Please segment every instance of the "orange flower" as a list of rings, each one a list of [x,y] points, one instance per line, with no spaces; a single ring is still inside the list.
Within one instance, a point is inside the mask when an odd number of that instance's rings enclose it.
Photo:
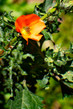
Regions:
[[[27,41],[28,44],[28,39],[30,39],[38,41],[42,38],[43,35],[39,34],[46,26],[42,20],[41,21],[40,17],[35,14],[31,14],[27,15],[23,15],[17,18],[15,23],[16,31],[21,33],[23,38]]]

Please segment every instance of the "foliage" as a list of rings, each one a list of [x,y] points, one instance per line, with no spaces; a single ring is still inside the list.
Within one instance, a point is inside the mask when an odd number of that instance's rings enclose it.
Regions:
[[[27,109],[34,109],[32,108],[38,109],[42,109],[43,105],[41,101],[42,101],[42,98],[39,97],[30,92],[26,86],[25,85],[25,89],[24,89],[20,87],[20,91],[16,91],[16,95],[13,102],[13,100],[10,100],[9,103],[11,109],[12,109],[16,108],[14,109],[17,109],[17,107],[20,109],[24,109],[22,108]],[[25,84],[25,83],[24,82],[24,84]]]
[[[0,95],[1,99],[0,100],[1,108],[4,109],[31,109],[47,109],[46,105],[48,104],[49,106],[49,102],[44,98],[37,96],[41,95],[41,91],[45,90],[43,95],[47,96],[45,95],[46,90],[49,95],[52,91],[52,95],[49,96],[51,101],[50,102],[52,102],[51,96],[53,96],[53,93],[58,94],[52,90],[55,89],[59,92],[60,91],[57,87],[59,82],[61,88],[63,97],[70,95],[73,95],[73,71],[72,73],[73,67],[73,46],[71,41],[70,46],[69,48],[64,50],[58,45],[56,45],[56,35],[54,37],[53,34],[61,34],[59,36],[65,35],[64,34],[64,30],[63,32],[62,28],[60,33],[58,29],[62,24],[62,20],[63,20],[62,14],[66,14],[66,17],[69,13],[71,16],[73,9],[73,2],[71,1],[67,2],[58,0],[55,1],[51,0],[45,0],[41,5],[35,6],[34,13],[41,17],[42,21],[43,19],[47,27],[40,33],[44,35],[43,36],[42,39],[38,42],[37,42],[33,40],[29,40],[28,46],[26,41],[21,37],[20,38],[21,34],[16,32],[14,24],[15,20],[10,11],[9,13],[5,12],[1,13],[0,20],[0,87]],[[54,84],[56,80],[57,84],[52,85],[52,81]],[[34,95],[36,91],[38,95]],[[70,35],[73,33],[69,34]],[[43,102],[45,101],[46,103]]]

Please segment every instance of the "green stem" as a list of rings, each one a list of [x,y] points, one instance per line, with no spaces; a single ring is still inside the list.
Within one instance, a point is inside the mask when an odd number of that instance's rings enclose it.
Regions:
[[[10,42],[10,46],[11,45],[16,41],[18,37],[14,37]]]
[[[48,14],[47,16],[48,13],[46,13],[42,18],[41,16],[41,20],[45,20],[43,19],[47,18]]]
[[[53,12],[49,12],[49,9],[48,12],[46,14],[45,13],[43,17],[41,17],[41,20],[43,20],[50,16],[51,14],[52,16],[52,14],[56,9],[57,8],[52,8],[54,9]]]

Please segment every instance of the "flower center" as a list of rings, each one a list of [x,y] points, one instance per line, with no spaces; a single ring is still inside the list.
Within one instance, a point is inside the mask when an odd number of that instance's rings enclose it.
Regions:
[[[23,31],[25,35],[30,34],[30,28],[28,27],[23,27]]]
[[[25,35],[29,35],[30,33],[30,28],[28,27],[23,27],[23,30],[22,28],[21,33]]]

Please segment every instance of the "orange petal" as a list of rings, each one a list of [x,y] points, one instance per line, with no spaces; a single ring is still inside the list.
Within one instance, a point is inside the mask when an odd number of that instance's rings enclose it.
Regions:
[[[40,19],[40,17],[35,14],[31,14],[27,15],[23,15],[17,18],[15,23],[16,31],[19,32],[20,32],[20,30],[24,27],[29,26],[31,23]]]
[[[23,27],[24,25],[25,27],[25,19],[24,21],[25,16],[23,15],[17,18],[15,23],[16,31],[19,32],[20,32],[20,31]]]
[[[40,18],[38,15],[34,14],[30,14],[25,16],[25,20],[26,26],[28,26],[33,22],[39,20]]]
[[[30,34],[26,34],[23,32],[21,32],[23,38],[24,38],[27,42],[29,37],[30,39]]]
[[[37,35],[31,35],[29,39],[36,40],[36,41],[40,41],[40,39],[41,39],[43,35],[39,34]]]
[[[41,19],[36,22],[32,23],[31,22],[30,29],[31,34],[37,35],[38,34],[47,26],[45,24]]]

